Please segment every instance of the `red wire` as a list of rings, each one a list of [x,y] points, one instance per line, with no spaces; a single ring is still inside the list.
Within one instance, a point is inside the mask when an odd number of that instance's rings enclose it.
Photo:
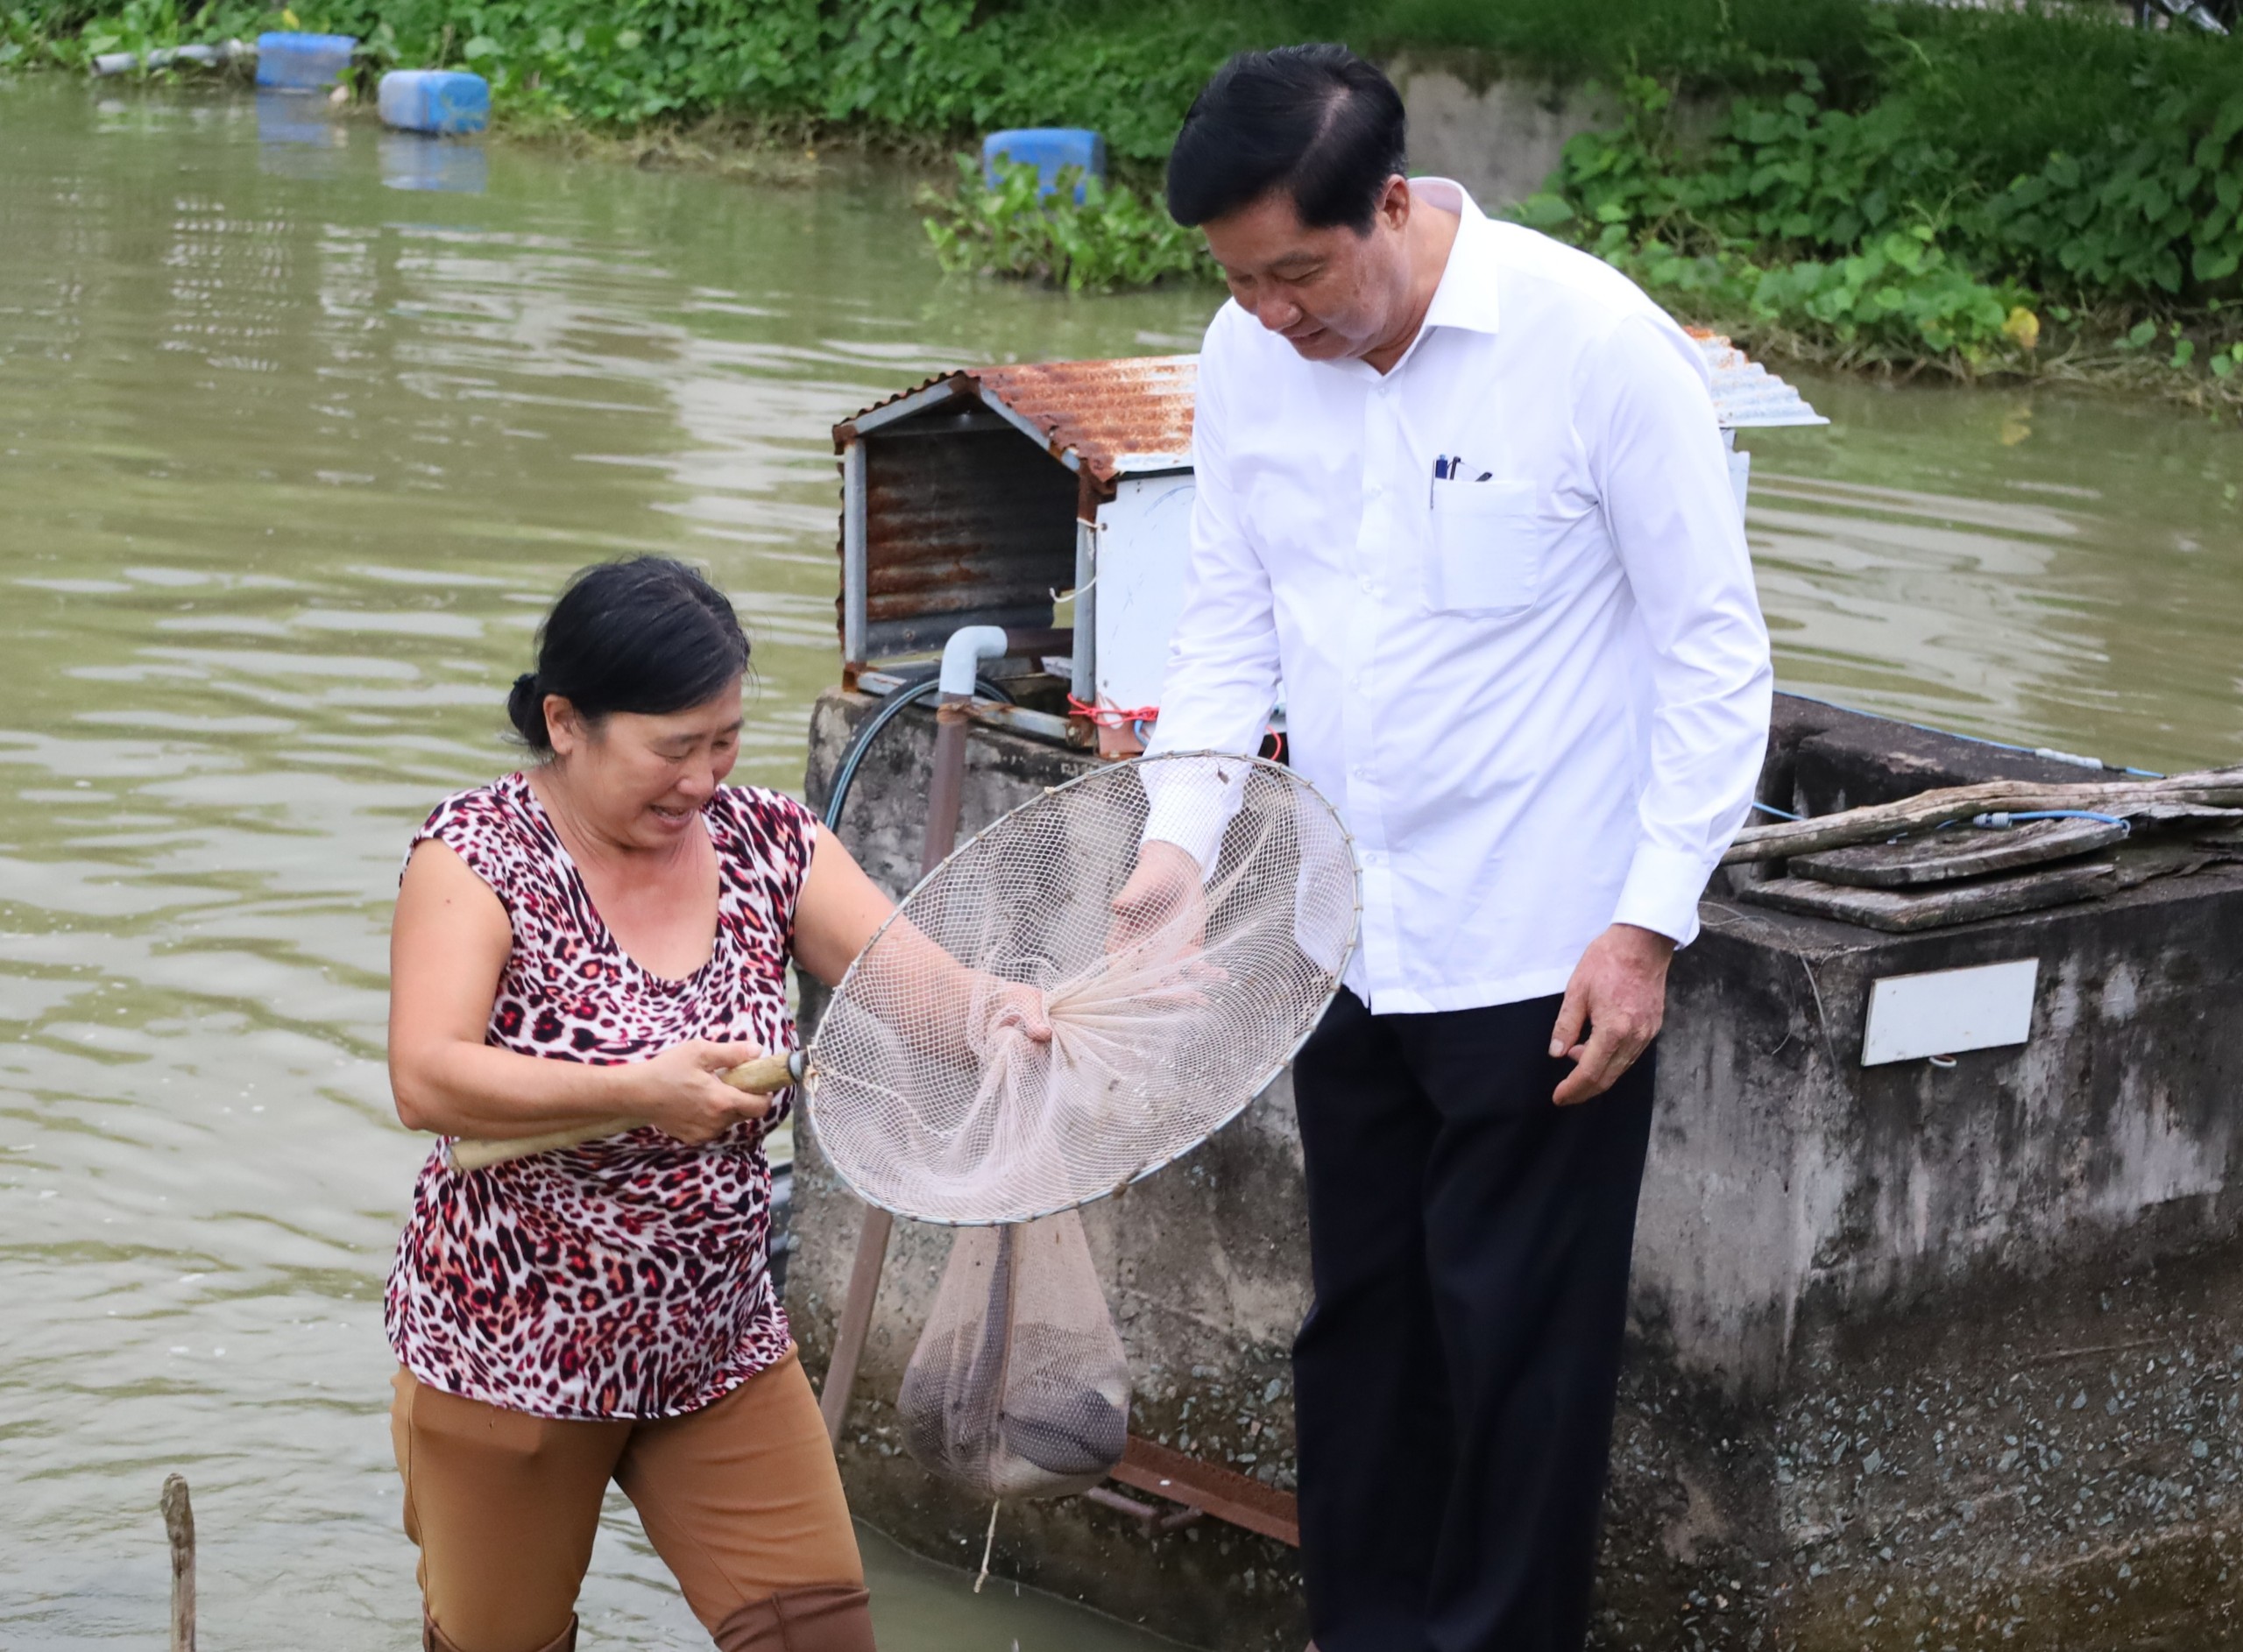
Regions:
[[[1108,728],[1134,728],[1138,722],[1156,722],[1159,714],[1159,707],[1119,708],[1103,701],[1095,704],[1084,702],[1071,693],[1067,698],[1071,712],[1086,717],[1098,726]],[[1271,728],[1267,736],[1276,743],[1271,760],[1282,761],[1285,749],[1285,737],[1283,731]]]
[[[1087,718],[1099,726],[1111,728],[1129,727],[1139,721],[1151,721],[1157,718],[1160,708],[1154,706],[1124,709],[1102,701],[1095,704],[1085,702],[1070,693],[1068,702],[1072,712]]]

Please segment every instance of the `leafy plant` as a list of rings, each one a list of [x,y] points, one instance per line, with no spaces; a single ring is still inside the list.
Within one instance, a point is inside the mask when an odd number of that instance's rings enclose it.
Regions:
[[[1038,167],[1028,163],[1000,162],[994,184],[986,180],[977,156],[958,155],[959,182],[952,192],[923,189],[919,202],[929,213],[923,222],[944,268],[1039,279],[1073,292],[1101,292],[1174,279],[1212,280],[1219,274],[1198,233],[1175,223],[1157,200],[1148,201],[1126,186],[1108,184],[1072,167],[1060,170],[1053,191],[1043,192]]]
[[[1878,69],[1870,95],[1848,108],[1808,64],[1794,67],[1791,89],[1734,96],[1704,138],[1674,119],[1677,79],[1627,78],[1622,125],[1574,140],[1547,194],[1528,203],[1525,215],[1707,310],[1785,328],[1851,358],[1941,360],[1964,371],[2019,359],[2039,345],[2041,313],[2127,317],[2213,306],[2243,285],[2243,63],[2215,43],[2142,33],[2078,12],[1927,16],[1896,5],[1878,19],[1868,46]],[[2006,106],[1996,67],[2007,52],[2018,82]],[[2168,366],[2186,371],[2198,355],[2195,343],[2172,350]],[[2073,82],[2069,105],[2047,95],[2049,81]]]

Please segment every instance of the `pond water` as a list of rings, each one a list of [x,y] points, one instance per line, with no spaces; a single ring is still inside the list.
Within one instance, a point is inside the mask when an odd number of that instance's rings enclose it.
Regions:
[[[1202,292],[1083,301],[938,275],[915,223],[908,177],[853,168],[805,190],[641,172],[511,146],[444,153],[243,94],[109,95],[52,79],[0,89],[0,1251],[9,1324],[0,1355],[0,1641],[17,1649],[152,1642],[166,1590],[157,1486],[175,1468],[196,1488],[208,1643],[370,1648],[407,1643],[416,1610],[386,1438],[379,1288],[421,1147],[394,1125],[381,1068],[386,912],[406,834],[435,796],[506,767],[498,707],[556,582],[582,561],[640,549],[697,557],[735,594],[754,639],[758,679],[740,778],[796,787],[809,701],[836,675],[833,420],[945,364],[1192,349],[1213,299]],[[1752,537],[1787,687],[1974,732],[2166,769],[2243,759],[2243,579],[2234,431],[2164,410],[2007,391],[1904,390],[1809,380],[1833,430],[1756,435]],[[1024,1652],[1145,1645],[1133,1632],[1004,1585],[974,1598],[961,1578],[871,1542],[882,1645],[892,1652]],[[590,1645],[705,1646],[619,1505],[604,1532],[583,1607]]]

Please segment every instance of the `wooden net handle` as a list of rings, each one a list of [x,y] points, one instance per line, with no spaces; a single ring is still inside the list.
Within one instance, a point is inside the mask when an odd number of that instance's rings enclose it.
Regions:
[[[456,1172],[469,1172],[516,1159],[619,1135],[641,1126],[646,1120],[617,1118],[526,1137],[500,1140],[456,1140],[447,1149],[447,1164]],[[770,1094],[800,1080],[803,1064],[800,1052],[766,1055],[732,1068],[719,1075],[722,1083],[750,1094]]]

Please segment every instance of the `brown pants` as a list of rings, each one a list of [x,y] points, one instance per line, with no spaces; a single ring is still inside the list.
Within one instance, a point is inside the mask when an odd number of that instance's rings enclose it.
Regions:
[[[429,1647],[456,1652],[535,1652],[573,1645],[574,1604],[591,1557],[605,1486],[612,1479],[634,1503],[650,1542],[678,1579],[689,1605],[725,1652],[873,1652],[861,1564],[833,1456],[809,1384],[792,1349],[782,1361],[702,1411],[653,1421],[550,1421],[449,1394],[397,1373],[392,1433],[404,1486],[404,1529],[418,1547]]]

